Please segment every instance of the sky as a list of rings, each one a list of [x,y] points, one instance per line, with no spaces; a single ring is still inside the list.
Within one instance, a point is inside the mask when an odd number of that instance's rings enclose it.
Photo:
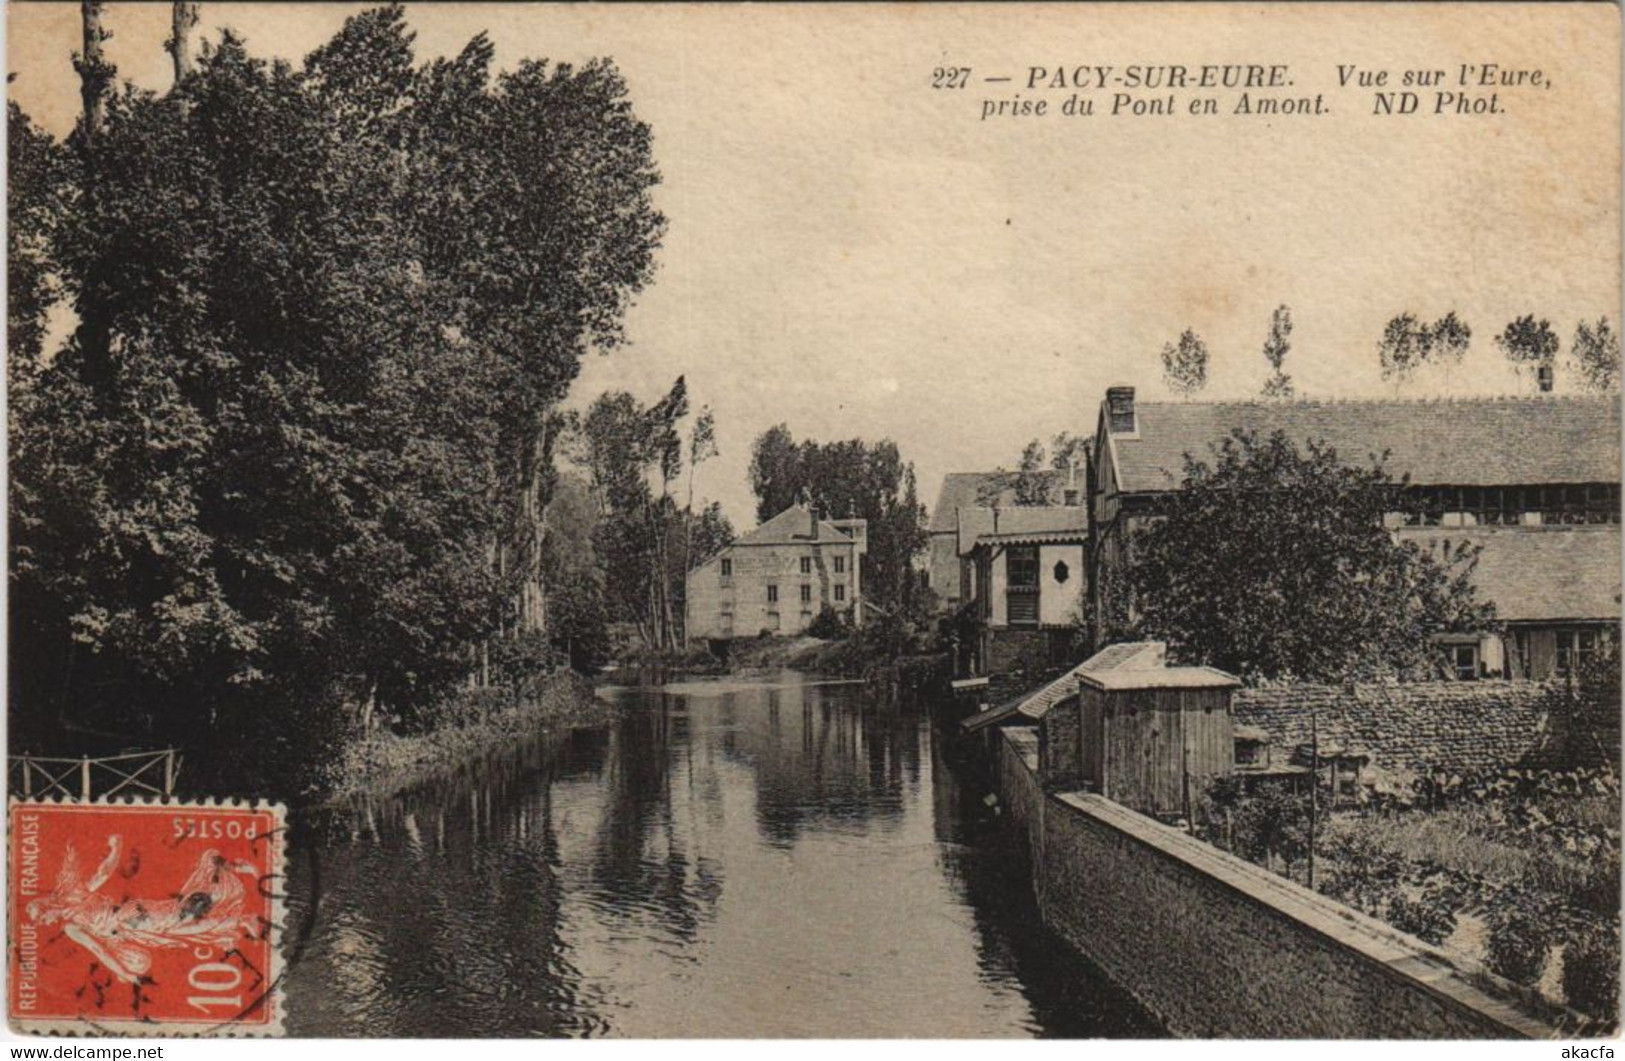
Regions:
[[[1129,383],[1146,399],[1167,398],[1158,351],[1189,327],[1211,348],[1209,398],[1254,396],[1269,371],[1260,353],[1275,306],[1290,305],[1295,325],[1287,366],[1302,397],[1353,398],[1396,394],[1379,376],[1376,343],[1386,320],[1404,310],[1432,320],[1453,309],[1475,329],[1468,360],[1445,376],[1423,373],[1397,393],[1410,398],[1526,392],[1490,342],[1510,318],[1530,312],[1551,319],[1566,348],[1578,320],[1620,315],[1619,9],[1604,4],[1135,5],[407,5],[420,59],[456,52],[479,30],[491,33],[499,69],[536,56],[572,62],[609,55],[626,75],[635,112],[651,125],[662,182],[654,197],[670,221],[653,282],[628,313],[626,346],[586,362],[571,399],[579,405],[614,387],[653,401],[684,373],[693,402],[714,407],[721,455],[698,470],[696,493],[721,502],[739,529],[755,522],[747,475],[751,439],[781,421],[799,438],[892,438],[915,467],[928,505],[944,472],[1013,465],[1029,438],[1090,431],[1106,385]],[[1295,94],[1326,93],[1333,113],[1322,117],[979,118],[984,98],[1066,99],[1070,91],[1028,92],[1030,66],[1289,63]],[[1336,90],[1338,63],[1400,71],[1488,63],[1545,70],[1551,89],[1503,92],[1504,115],[1374,117],[1367,97]],[[78,3],[7,4],[10,95],[52,132],[66,133],[79,105],[70,54],[78,44]],[[256,54],[300,60],[360,6],[205,3],[196,40],[235,27]],[[160,91],[169,84],[168,4],[113,4],[104,19],[121,76]],[[969,90],[932,90],[931,72],[942,65],[972,67]]]

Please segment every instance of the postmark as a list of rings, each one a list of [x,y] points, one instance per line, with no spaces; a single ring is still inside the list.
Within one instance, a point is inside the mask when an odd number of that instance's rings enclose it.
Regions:
[[[8,1015],[18,1031],[60,1034],[247,1036],[280,1034],[283,1015],[279,945],[286,815],[281,805],[177,802],[67,803],[13,801],[10,806]]]

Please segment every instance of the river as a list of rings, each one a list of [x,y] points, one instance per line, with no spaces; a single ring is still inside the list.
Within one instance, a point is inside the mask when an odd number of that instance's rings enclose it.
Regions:
[[[876,701],[860,684],[823,683],[786,673],[749,683],[727,680],[599,689],[623,709],[619,722],[506,750],[407,793],[298,822],[290,874],[285,960],[288,1033],[313,1036],[940,1037],[1114,1037],[1156,1034],[1155,1026],[1120,991],[1040,924],[1014,834],[946,762],[926,712]]]

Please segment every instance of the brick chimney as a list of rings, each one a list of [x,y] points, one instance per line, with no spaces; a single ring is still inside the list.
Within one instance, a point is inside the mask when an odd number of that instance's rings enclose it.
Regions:
[[[1114,386],[1106,390],[1106,403],[1109,431],[1114,434],[1137,434],[1135,407],[1135,388],[1127,386]]]

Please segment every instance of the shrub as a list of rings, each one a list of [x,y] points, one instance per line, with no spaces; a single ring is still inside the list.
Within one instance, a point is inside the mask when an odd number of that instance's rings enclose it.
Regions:
[[[1455,930],[1455,907],[1451,897],[1437,889],[1427,889],[1416,899],[1403,894],[1396,894],[1390,902],[1386,921],[1394,927],[1417,937],[1430,944],[1439,945]]]
[[[1489,964],[1493,971],[1513,981],[1528,985],[1537,982],[1544,967],[1550,940],[1549,931],[1539,918],[1516,910],[1507,912],[1491,924],[1488,951]]]
[[[852,630],[847,613],[838,611],[826,603],[807,628],[807,632],[810,636],[826,640],[836,640],[844,638],[850,634]]]
[[[1592,923],[1566,946],[1563,955],[1563,989],[1567,1004],[1594,1018],[1617,1022],[1619,1014],[1619,1000],[1620,930],[1617,922]]]

